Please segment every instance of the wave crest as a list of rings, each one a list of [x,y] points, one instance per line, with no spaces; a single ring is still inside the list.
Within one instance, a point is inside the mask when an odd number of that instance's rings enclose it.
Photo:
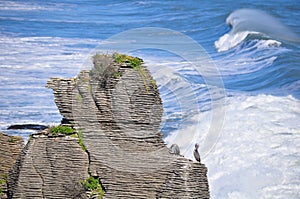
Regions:
[[[276,40],[279,40],[274,43],[279,44],[281,43],[278,41],[286,41],[291,42],[300,43],[300,37],[297,35],[287,27],[283,25],[280,21],[268,14],[260,10],[252,9],[241,9],[233,12],[226,18],[226,23],[232,27],[231,31],[222,36],[215,42],[215,46],[218,52],[223,52],[235,47],[241,43],[250,35],[257,35],[271,39],[271,43]],[[270,44],[270,41],[266,42]]]

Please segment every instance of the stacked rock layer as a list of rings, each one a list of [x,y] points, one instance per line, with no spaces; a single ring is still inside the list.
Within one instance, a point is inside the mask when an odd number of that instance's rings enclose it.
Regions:
[[[28,198],[32,199],[51,198],[85,198],[85,191],[81,183],[83,180],[88,178],[88,167],[89,163],[87,154],[79,147],[77,138],[65,137],[53,137],[51,138],[37,135],[32,137],[20,155],[16,163],[12,169],[8,180],[8,198]]]
[[[1,191],[0,194],[0,198],[8,198],[6,197],[7,189],[7,183],[6,183],[10,169],[15,163],[18,157],[24,146],[24,142],[22,138],[17,136],[10,136],[3,133],[0,133],[0,183],[1,181],[0,186]]]
[[[72,126],[78,132],[82,132],[82,140],[87,150],[86,153],[82,150],[75,139],[67,137],[57,139],[53,138],[36,138],[30,141],[24,150],[13,170],[11,178],[11,198],[26,198],[23,194],[28,194],[29,198],[83,198],[88,196],[82,193],[82,189],[77,183],[91,175],[99,177],[105,191],[104,198],[110,199],[121,198],[198,198],[209,198],[209,190],[207,178],[207,170],[205,165],[187,159],[181,156],[172,154],[163,142],[160,127],[161,118],[163,113],[162,104],[155,82],[147,70],[143,67],[133,68],[128,62],[118,63],[109,55],[103,55],[94,60],[94,68],[90,71],[81,71],[77,78],[67,79],[53,78],[47,82],[47,87],[53,89],[56,104],[63,117],[62,123]],[[34,183],[34,187],[29,185]]]

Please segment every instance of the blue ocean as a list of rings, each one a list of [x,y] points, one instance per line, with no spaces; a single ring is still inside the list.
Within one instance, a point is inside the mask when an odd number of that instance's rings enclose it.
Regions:
[[[13,135],[20,135],[26,140],[33,131],[25,130],[6,130],[11,124],[39,124],[50,125],[59,124],[62,118],[55,104],[52,90],[45,88],[46,81],[52,77],[74,78],[80,71],[91,67],[91,56],[100,48],[105,51],[104,46],[109,46],[110,38],[137,30],[150,31],[144,41],[140,41],[144,47],[150,46],[148,38],[158,29],[160,34],[174,32],[197,43],[201,48],[205,58],[201,66],[194,66],[193,62],[166,50],[183,40],[170,38],[158,49],[142,49],[128,52],[132,55],[141,57],[157,82],[163,103],[164,111],[161,128],[166,144],[177,143],[183,155],[191,160],[194,143],[199,142],[203,162],[208,168],[208,176],[211,198],[249,199],[256,198],[300,198],[300,0],[235,1],[201,1],[197,0],[175,1],[150,1],[62,0],[0,0],[0,131]],[[198,72],[197,68],[213,66],[214,74]],[[197,53],[188,48],[185,52],[185,42],[179,48],[188,57]],[[211,85],[206,76],[215,76],[221,83]],[[221,96],[212,87],[221,89]],[[205,144],[210,143],[209,151]]]

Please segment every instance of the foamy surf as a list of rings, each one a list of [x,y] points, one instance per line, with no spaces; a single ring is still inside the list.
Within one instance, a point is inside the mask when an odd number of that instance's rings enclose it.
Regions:
[[[241,43],[246,40],[249,35],[256,35],[263,38],[266,42],[266,44],[271,46],[275,45],[279,45],[282,43],[279,41],[284,41],[300,43],[300,37],[296,34],[289,28],[281,23],[278,19],[260,10],[252,9],[241,9],[233,12],[227,17],[226,22],[232,28],[230,32],[225,34],[218,39],[215,43],[215,47],[218,52],[226,51],[235,47]]]
[[[212,192],[212,198],[262,198],[272,198],[275,194],[277,198],[297,198],[299,197],[300,171],[298,166],[300,142],[300,117],[300,101],[291,96],[282,97],[278,97],[270,95],[263,95],[249,96],[240,94],[237,96],[228,97],[226,105],[226,117],[221,136],[214,149],[203,161],[209,168],[208,178]],[[186,127],[181,129],[181,132],[174,132],[164,139],[170,145],[178,135],[182,137],[176,140],[184,156],[193,159],[193,144],[197,142],[202,144],[208,127],[210,123],[210,112],[203,112],[193,117],[195,123]],[[187,138],[190,132],[194,132],[194,136]]]
[[[241,43],[241,42],[245,40],[245,39],[248,35],[251,32],[245,31],[237,33],[236,34],[232,33],[228,33],[219,38],[219,40],[215,41],[215,47],[219,53],[220,52],[226,51],[236,46]]]

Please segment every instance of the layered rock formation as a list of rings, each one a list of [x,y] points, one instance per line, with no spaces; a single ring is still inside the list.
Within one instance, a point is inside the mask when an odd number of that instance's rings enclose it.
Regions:
[[[155,82],[145,68],[137,64],[139,61],[130,57],[126,56],[124,60],[118,61],[115,56],[107,55],[95,55],[94,60],[94,68],[90,71],[82,71],[77,78],[67,79],[53,78],[47,82],[47,87],[53,89],[56,104],[63,117],[62,123],[72,126],[78,132],[82,133],[82,141],[86,148],[86,152],[78,145],[78,139],[67,136],[57,137],[48,137],[44,134],[34,135],[22,152],[17,162],[11,171],[9,178],[9,198],[91,198],[84,190],[81,182],[91,176],[99,177],[105,191],[104,198],[110,199],[121,198],[198,198],[209,198],[209,189],[206,175],[207,171],[205,165],[186,159],[181,156],[172,154],[163,142],[160,132],[160,123],[163,112],[161,100]]]
[[[8,198],[37,198],[85,198],[85,191],[81,183],[85,179],[88,177],[88,167],[89,163],[87,154],[84,152],[78,144],[78,139],[67,136],[57,137],[47,137],[42,134],[33,135],[21,153],[20,156],[11,171],[8,180]]]
[[[24,141],[21,137],[15,136],[10,136],[3,133],[0,133],[0,183],[1,181],[0,186],[1,191],[0,194],[0,198],[6,198],[7,187],[6,182],[9,172],[10,168],[13,166],[17,159],[24,146]]]

